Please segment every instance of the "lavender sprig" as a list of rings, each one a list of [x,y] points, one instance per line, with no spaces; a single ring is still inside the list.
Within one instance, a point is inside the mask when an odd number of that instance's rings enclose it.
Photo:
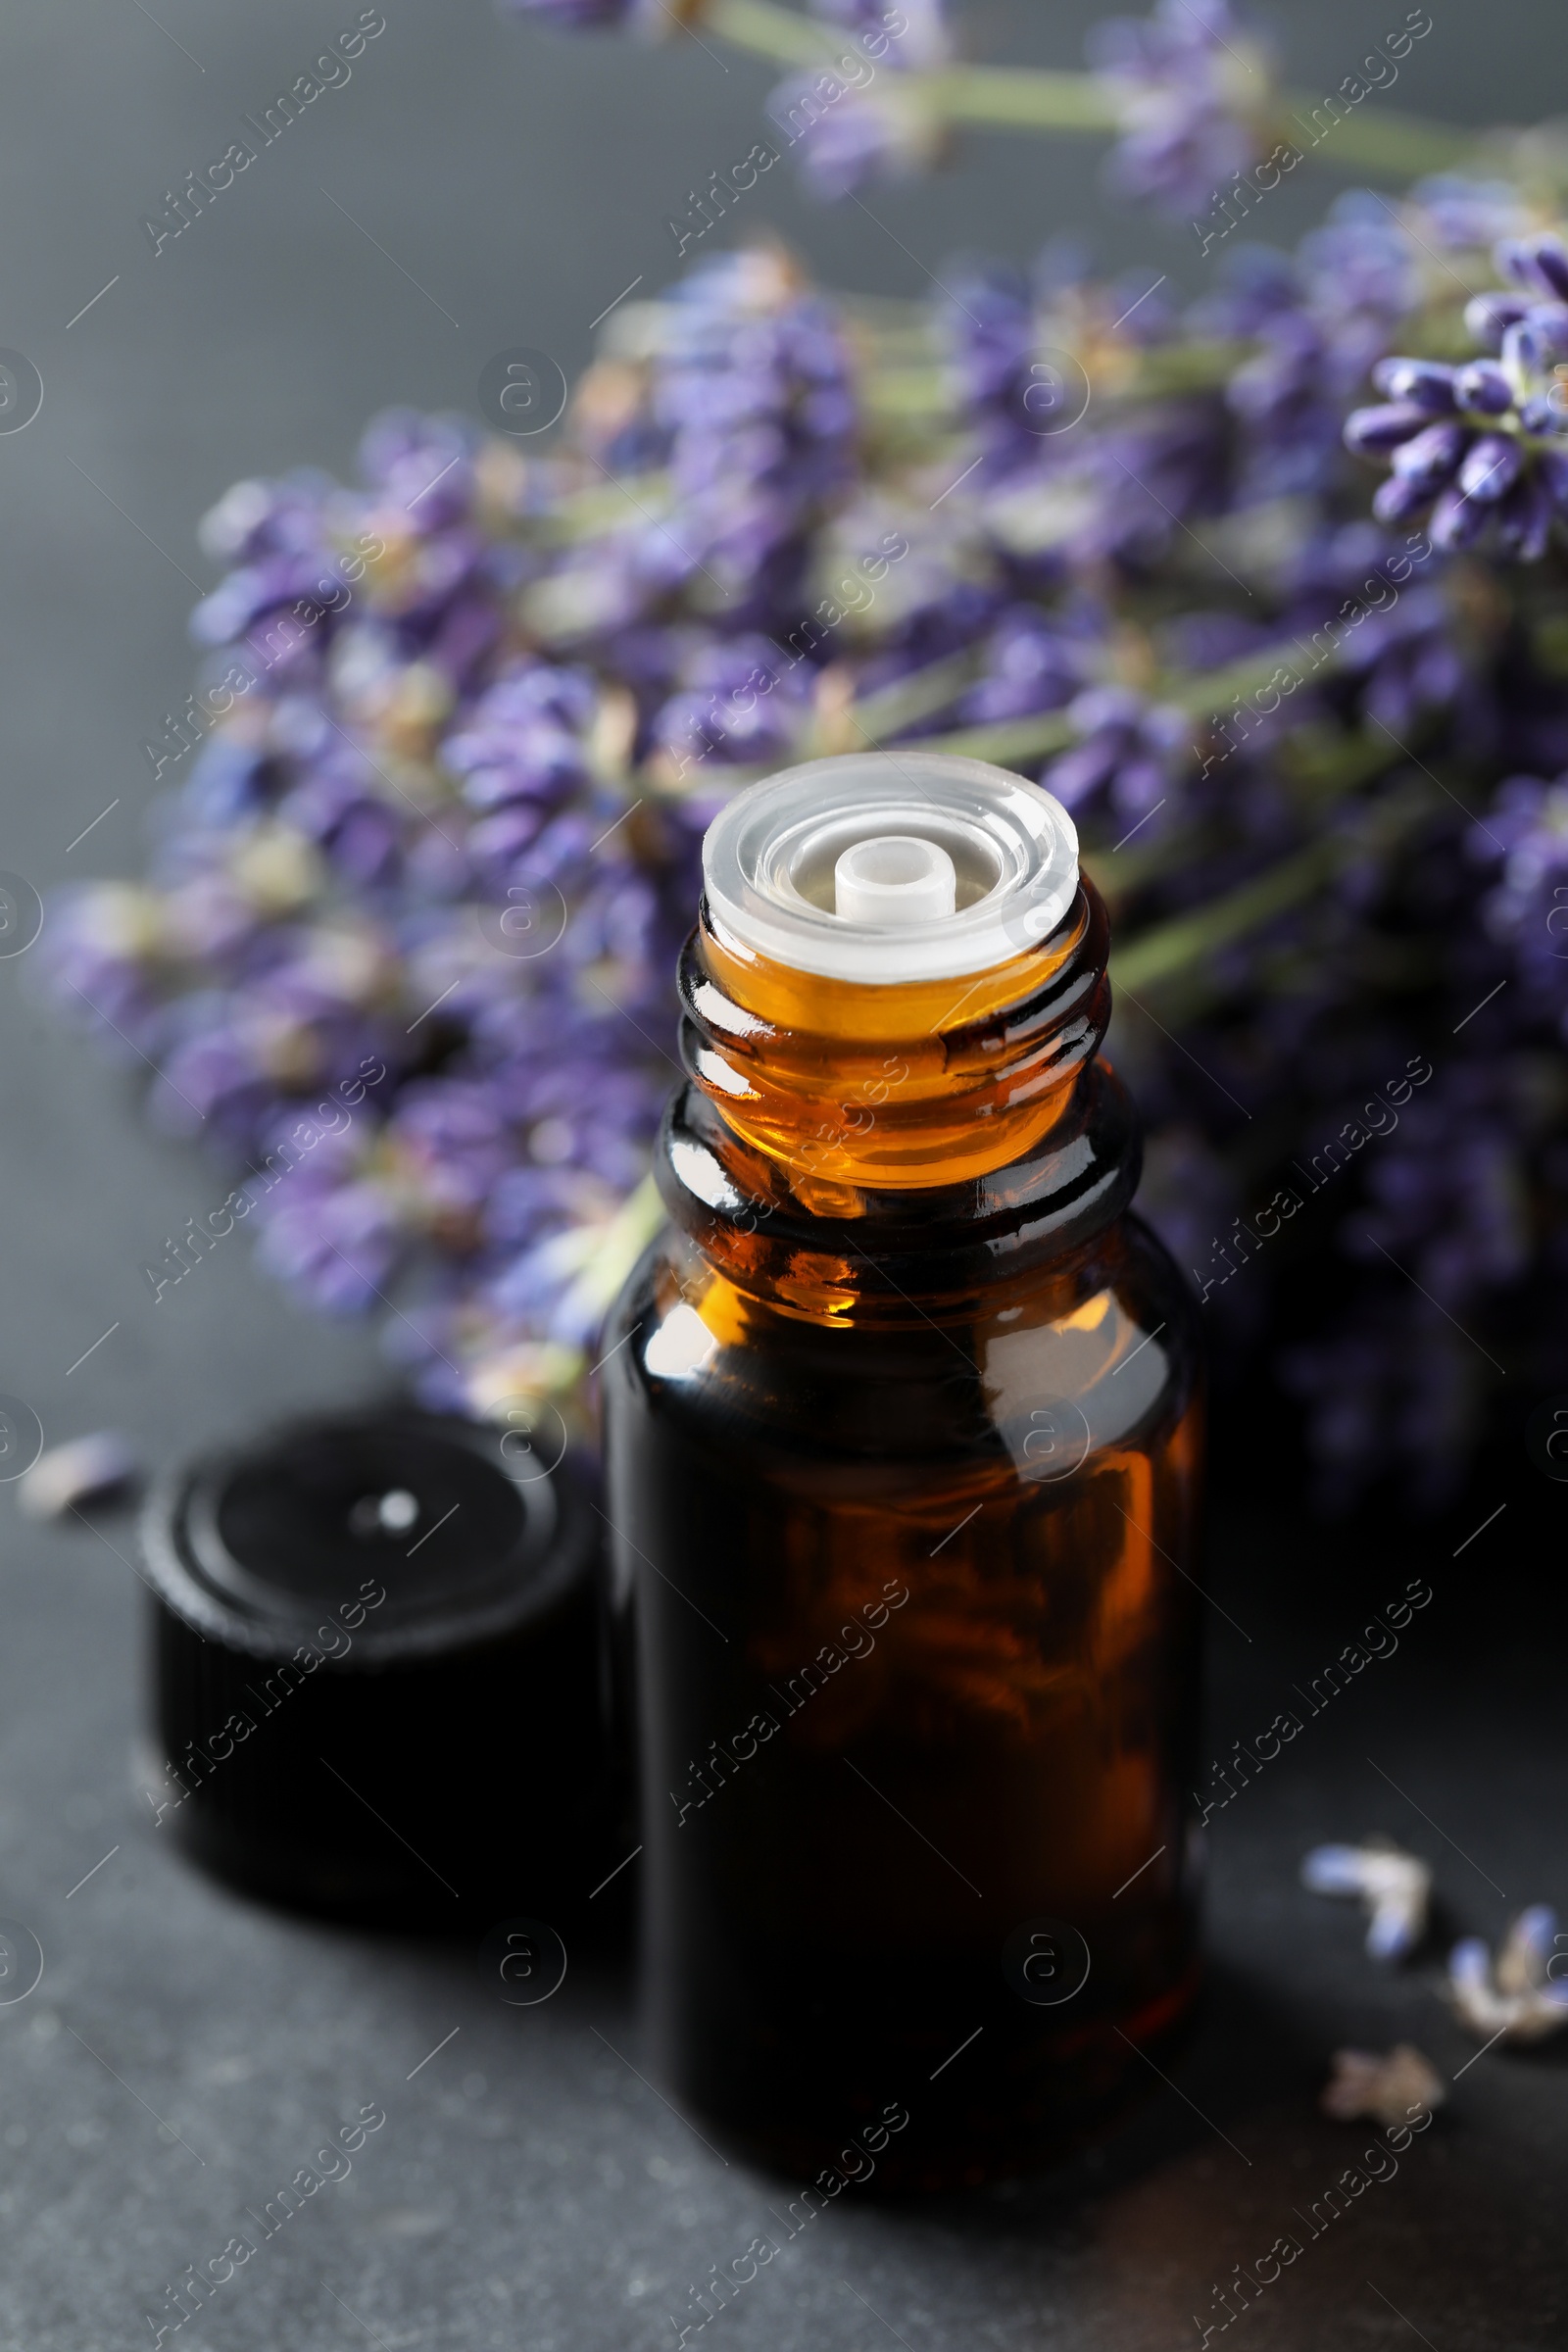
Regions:
[[[392,412],[367,433],[356,485],[309,472],[235,487],[203,531],[224,575],[196,612],[201,724],[148,748],[163,796],[145,880],[90,886],[59,909],[42,943],[64,1001],[148,1087],[152,1115],[215,1149],[270,1270],[326,1312],[373,1312],[425,1396],[473,1411],[547,1394],[579,1415],[600,1318],[659,1214],[645,1172],[676,1052],[671,965],[696,901],[703,826],[750,776],[819,752],[918,741],[1036,773],[1068,802],[1117,924],[1118,1042],[1153,1129],[1148,1207],[1206,1292],[1222,1376],[1284,1366],[1333,1501],[1392,1474],[1438,1500],[1475,1444],[1497,1366],[1550,1365],[1568,1279],[1568,1105],[1558,1077],[1568,956],[1568,637],[1556,561],[1568,247],[1509,181],[1446,178],[1393,208],[1352,193],[1291,256],[1235,248],[1185,316],[1151,270],[1107,286],[1060,248],[1030,273],[964,265],[938,306],[865,309],[819,293],[775,246],[712,255],[666,295],[620,306],[557,439],[524,461],[464,420]],[[1173,199],[1236,152],[1231,20],[1208,7],[1112,36],[1148,189]],[[851,173],[888,160],[866,109],[906,105],[928,127],[1004,113],[1110,122],[1102,84],[960,65],[941,11],[915,14],[836,121]],[[710,0],[704,20],[801,71],[877,30],[861,0],[804,16],[754,0]],[[1462,309],[1438,256],[1492,241],[1501,282]],[[1342,445],[1393,459],[1376,501]],[[554,6],[556,22],[629,22],[634,9]],[[1411,1100],[1379,1091],[1412,1063],[1431,1073]],[[1052,402],[1080,376],[1092,396],[1072,415]],[[1371,373],[1383,407],[1349,416]]]

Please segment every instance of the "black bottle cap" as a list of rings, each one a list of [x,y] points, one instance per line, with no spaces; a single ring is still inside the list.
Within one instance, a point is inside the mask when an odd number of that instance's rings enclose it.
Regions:
[[[346,1916],[466,1932],[507,1913],[574,1917],[599,1879],[622,1853],[620,1748],[611,1720],[595,1518],[569,1463],[544,1472],[537,1456],[491,1427],[400,1409],[294,1422],[253,1448],[217,1453],[182,1469],[153,1491],[142,1517],[142,1550],[153,1589],[153,1712],[158,1770],[147,1797],[156,1827],[224,1878],[262,1895]]]

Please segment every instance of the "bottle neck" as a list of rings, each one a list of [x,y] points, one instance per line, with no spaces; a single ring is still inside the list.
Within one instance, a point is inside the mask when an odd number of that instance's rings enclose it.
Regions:
[[[1103,906],[1092,885],[1082,884],[1066,918],[1047,941],[1000,965],[957,979],[885,985],[842,982],[780,966],[743,949],[714,929],[707,908],[680,960],[684,1066],[735,1135],[786,1170],[795,1199],[817,1213],[858,1214],[848,1196],[858,1191],[930,1191],[984,1176],[1025,1154],[1060,1120],[1078,1074],[1098,1050],[1109,1018],[1108,931]]]
[[[672,1217],[736,1288],[816,1317],[906,1321],[944,1305],[960,1314],[976,1292],[1081,1250],[1123,1210],[1137,1186],[1140,1154],[1135,1117],[1123,1088],[1097,1055],[1109,1015],[1106,916],[1097,892],[1085,882],[1059,929],[1030,952],[966,980],[879,987],[833,982],[763,961],[714,932],[706,912],[681,956],[682,1055],[690,1080],[668,1106],[659,1158],[659,1183]]]

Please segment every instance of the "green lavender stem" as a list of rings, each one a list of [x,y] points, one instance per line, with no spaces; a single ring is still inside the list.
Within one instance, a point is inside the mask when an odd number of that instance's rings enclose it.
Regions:
[[[901,91],[943,121],[1006,129],[1105,134],[1118,130],[1122,120],[1117,100],[1101,77],[1088,74],[1006,67],[963,66],[899,77]],[[1328,131],[1315,137],[1306,126],[1324,95],[1291,91],[1280,100],[1281,120],[1259,148],[1265,154],[1275,138],[1302,142],[1302,153],[1331,165],[1397,181],[1450,167],[1474,151],[1477,138],[1470,132],[1383,108],[1361,109],[1339,117]],[[699,21],[705,30],[779,65],[801,68],[828,64],[849,36],[766,0],[710,0]]]
[[[1200,966],[1220,951],[1313,896],[1343,865],[1369,853],[1387,855],[1404,835],[1430,815],[1430,796],[1402,790],[1371,805],[1362,823],[1338,834],[1323,836],[1232,892],[1192,912],[1156,926],[1111,957],[1111,984],[1133,998],[1139,990],[1161,987]]]
[[[1004,68],[971,67],[953,69],[916,77],[923,97],[947,120],[1021,129],[1055,129],[1105,133],[1119,127],[1119,108],[1100,79],[1085,74]]]
[[[1477,133],[1384,108],[1361,108],[1338,118],[1314,144],[1303,145],[1302,151],[1310,160],[1400,182],[1449,169],[1474,155],[1479,142]],[[1280,137],[1299,143],[1303,133],[1310,142],[1312,109],[1324,103],[1301,91],[1283,95]]]
[[[822,23],[808,20],[768,0],[710,0],[698,19],[704,32],[711,32],[740,48],[784,65],[808,66],[822,63],[848,37]]]

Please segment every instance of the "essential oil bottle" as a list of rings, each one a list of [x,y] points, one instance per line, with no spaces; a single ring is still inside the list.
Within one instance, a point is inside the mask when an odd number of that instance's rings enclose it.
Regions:
[[[1099,1050],[1109,1014],[1106,919],[1064,810],[1037,786],[978,761],[905,751],[815,760],[740,793],[707,834],[703,907],[680,965],[686,1083],[669,1103],[657,1167],[671,1223],[632,1274],[605,1343],[608,1477],[617,1593],[634,1638],[643,1808],[644,1973],[657,2066],[676,2096],[730,2143],[802,2179],[942,2189],[1047,2163],[1106,2118],[1175,2048],[1196,1995],[1199,1855],[1185,1819],[1197,1739],[1199,1633],[1194,1552],[1203,1411],[1195,1308],[1163,1248],[1129,1209],[1140,1164],[1133,1109]]]

